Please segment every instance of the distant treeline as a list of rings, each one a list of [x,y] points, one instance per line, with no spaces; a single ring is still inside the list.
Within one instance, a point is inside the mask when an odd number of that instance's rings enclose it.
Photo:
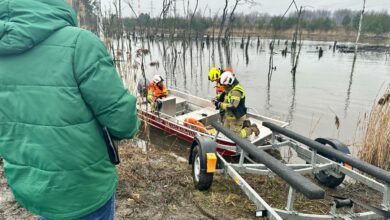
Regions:
[[[305,29],[311,31],[321,30],[322,31],[327,31],[342,27],[347,30],[357,30],[358,28],[361,11],[352,11],[347,9],[343,9],[332,12],[322,10],[310,11],[305,11],[302,15],[302,24]],[[378,12],[369,11],[365,13],[362,25],[362,31],[378,34],[381,34],[390,32],[390,15],[386,11]],[[264,18],[257,20],[257,27],[261,28],[268,27],[278,30],[284,30],[292,28],[297,24],[297,15],[294,13],[283,19],[279,16],[272,17],[268,20]]]
[[[119,21],[117,14],[105,14],[104,19],[105,29],[116,29],[116,26],[122,23],[125,31],[129,31],[137,29],[160,31],[165,30],[186,31],[190,30],[196,33],[204,33],[213,29],[218,29],[221,25],[221,15],[207,16],[199,11],[193,15],[177,17],[170,15],[163,17],[150,17],[149,14],[140,14],[137,18],[129,17],[129,14],[123,14],[122,22]],[[301,16],[301,23],[304,30],[311,31],[330,31],[343,29],[349,31],[354,31],[358,29],[360,15],[360,11],[354,11],[347,9],[341,9],[333,12],[324,10],[304,10]],[[230,25],[232,29],[247,30],[273,30],[282,31],[292,29],[296,27],[298,18],[297,13],[296,12],[285,15],[285,17],[277,16],[273,16],[266,13],[236,14],[233,16]],[[369,11],[365,13],[362,26],[362,31],[367,33],[382,34],[390,32],[390,16],[387,11],[377,12]],[[80,18],[81,25],[93,31],[96,30],[96,17],[93,11],[94,5],[89,5],[84,8],[85,15]],[[92,0],[83,0],[87,6]]]
[[[330,31],[339,28],[343,28],[349,31],[358,29],[358,27],[360,16],[360,11],[353,11],[345,9],[332,12],[323,10],[309,11],[304,11],[302,15],[302,19],[301,23],[303,28],[309,31]],[[162,25],[162,19],[156,18],[152,18],[147,14],[141,14],[138,19],[132,18],[124,18],[124,27],[130,29],[137,26],[152,27],[161,27],[163,24],[165,28],[172,29],[172,28],[181,29],[186,29],[190,28],[197,32],[203,32],[213,27],[218,28],[222,19],[218,18],[206,17],[198,13],[198,14],[193,17],[192,21],[183,17],[169,17],[164,20]],[[236,29],[263,29],[286,30],[295,28],[297,21],[297,13],[292,13],[283,18],[280,16],[272,16],[268,14],[252,13],[247,15],[241,14],[236,14],[232,23],[232,27]],[[362,31],[378,34],[381,34],[390,32],[390,15],[386,12],[374,12],[370,11],[365,13],[362,26]]]

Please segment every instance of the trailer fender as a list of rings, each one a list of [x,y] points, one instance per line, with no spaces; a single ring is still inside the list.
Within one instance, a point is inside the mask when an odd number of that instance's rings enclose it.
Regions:
[[[331,146],[332,148],[345,154],[350,154],[350,151],[348,147],[343,143],[336,139],[332,138],[318,138],[314,140],[322,144]],[[327,157],[327,158],[331,158],[328,155],[320,153],[323,155]]]
[[[213,180],[213,176],[216,171],[217,160],[216,151],[216,143],[213,139],[209,137],[203,136],[197,134],[194,139],[194,141],[191,146],[189,160],[189,162],[192,166],[192,175],[193,181],[195,188],[201,191],[207,190],[211,187]]]
[[[202,164],[206,164],[206,154],[209,153],[216,153],[216,149],[217,145],[215,141],[215,140],[210,137],[204,136],[198,133],[195,137],[194,140],[191,145],[189,155],[189,159],[188,161],[190,166],[192,163],[194,154],[192,156],[194,147],[198,145],[200,148],[201,153],[202,157],[200,157],[201,161]]]
[[[334,188],[340,185],[343,181],[345,177],[345,174],[341,174],[341,172],[339,177],[335,176],[334,176],[323,171],[319,171],[321,172],[315,174],[316,179],[322,184],[328,187],[333,188]],[[343,143],[336,139],[330,138],[318,138],[314,140],[324,145],[326,145],[332,147],[332,148],[345,154],[350,154],[350,152],[347,146]],[[340,161],[331,156],[326,154],[327,153],[319,153],[319,154],[332,160],[336,162],[340,162]],[[346,165],[344,162],[344,166],[348,166],[352,169],[351,165]]]

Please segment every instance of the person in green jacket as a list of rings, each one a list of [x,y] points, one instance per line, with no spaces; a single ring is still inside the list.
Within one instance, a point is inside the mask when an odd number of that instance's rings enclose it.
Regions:
[[[114,210],[114,195],[118,180],[115,166],[110,161],[102,130],[104,126],[115,139],[133,138],[139,127],[135,104],[136,100],[124,86],[116,71],[114,64],[102,42],[93,33],[76,27],[76,15],[70,5],[62,0],[0,0],[0,155],[3,159],[6,179],[17,201],[28,210],[47,219],[94,219],[99,213],[108,214],[100,219],[113,219]]]

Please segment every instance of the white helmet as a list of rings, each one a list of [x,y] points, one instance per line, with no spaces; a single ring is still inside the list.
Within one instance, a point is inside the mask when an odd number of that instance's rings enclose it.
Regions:
[[[232,85],[235,79],[234,75],[230,71],[226,71],[224,72],[223,72],[220,78],[220,84],[223,85]]]
[[[165,80],[159,75],[155,75],[153,78],[153,83],[158,84],[156,83],[162,82]]]

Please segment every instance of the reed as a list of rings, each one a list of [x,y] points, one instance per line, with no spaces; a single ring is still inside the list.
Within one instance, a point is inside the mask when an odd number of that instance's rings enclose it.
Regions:
[[[362,147],[359,152],[359,156],[361,159],[386,170],[390,170],[390,84],[384,94],[374,105],[367,120],[366,134],[364,138]]]

